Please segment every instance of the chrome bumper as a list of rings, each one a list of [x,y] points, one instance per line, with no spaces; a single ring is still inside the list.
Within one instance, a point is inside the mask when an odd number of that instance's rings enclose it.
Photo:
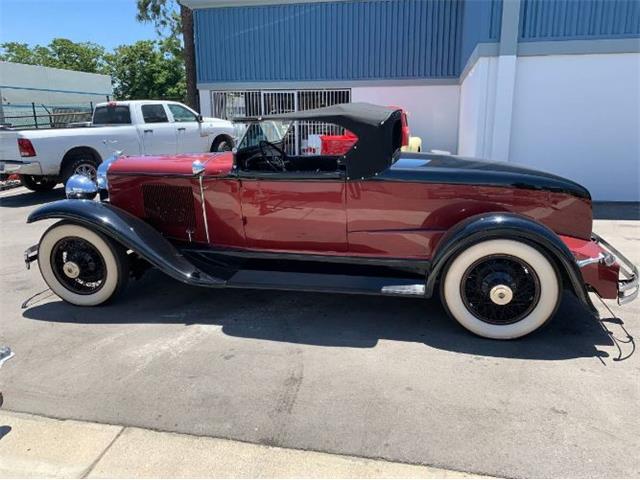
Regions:
[[[38,161],[28,161],[6,160],[0,160],[0,173],[7,174],[12,174],[16,173],[20,174],[37,175],[42,175],[42,167]]]
[[[38,249],[39,245],[34,245],[25,250],[25,251],[23,255],[24,260],[26,267],[27,270],[31,269],[30,268],[30,264],[38,259]]]
[[[614,247],[597,234],[592,233],[592,239],[617,260],[620,266],[620,274],[624,277],[618,280],[618,304],[622,305],[630,302],[637,298],[640,291],[639,269],[628,259]]]

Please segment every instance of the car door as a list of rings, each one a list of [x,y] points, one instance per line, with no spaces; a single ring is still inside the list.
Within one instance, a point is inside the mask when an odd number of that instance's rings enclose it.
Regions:
[[[141,104],[142,124],[139,125],[143,142],[144,153],[148,155],[165,154],[173,154],[177,153],[177,135],[174,124],[169,121],[169,117],[164,105],[160,103]]]
[[[248,248],[284,251],[296,253],[319,253],[342,252],[347,251],[346,214],[346,189],[345,176],[338,172],[332,174],[264,172],[241,172],[240,177],[242,210],[246,244]]]
[[[177,138],[177,153],[199,153],[207,151],[209,146],[207,145],[208,137],[201,135],[201,123],[198,122],[196,114],[182,105],[170,103],[167,106],[172,115]]]

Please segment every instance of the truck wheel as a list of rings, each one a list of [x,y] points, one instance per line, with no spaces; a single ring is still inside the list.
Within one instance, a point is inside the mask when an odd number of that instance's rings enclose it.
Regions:
[[[89,177],[91,180],[96,181],[97,175],[97,162],[91,157],[80,155],[82,156],[73,157],[64,165],[62,173],[63,182],[66,184],[67,180],[73,175],[78,174]]]
[[[65,301],[77,306],[95,306],[105,303],[121,292],[127,282],[129,274],[129,266],[125,249],[108,238],[85,227],[73,223],[59,222],[48,229],[40,240],[38,256],[38,263],[43,278],[52,291]]]
[[[220,152],[231,151],[233,147],[233,140],[226,136],[222,135],[215,139],[213,143],[211,148],[211,152]]]
[[[44,192],[52,190],[56,186],[58,182],[43,176],[24,175],[20,175],[20,179],[23,185],[28,189],[37,192]]]
[[[447,266],[441,282],[441,298],[449,314],[465,328],[480,336],[495,339],[513,339],[529,334],[550,320],[558,307],[561,296],[561,280],[554,265],[545,255],[528,244],[508,239],[496,239],[475,244],[456,256]]]

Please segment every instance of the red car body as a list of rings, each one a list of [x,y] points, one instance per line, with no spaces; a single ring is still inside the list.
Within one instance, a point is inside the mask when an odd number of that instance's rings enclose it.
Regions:
[[[545,225],[558,234],[577,259],[596,257],[604,252],[603,247],[591,239],[592,217],[590,200],[565,193],[488,186],[406,182],[354,181],[291,181],[229,178],[234,163],[233,152],[150,157],[126,157],[113,164],[109,171],[110,203],[152,223],[167,237],[187,242],[186,224],[181,221],[188,211],[197,212],[200,208],[199,187],[191,172],[192,162],[199,160],[207,165],[204,175],[205,209],[212,236],[207,243],[202,217],[194,215],[192,240],[214,247],[323,255],[418,259],[429,260],[447,231],[466,218],[483,213],[508,212],[523,215]],[[590,264],[582,270],[585,281],[604,298],[617,298],[618,265]],[[145,204],[145,193],[155,189],[161,202],[171,205],[167,196],[181,189],[190,206],[171,215],[162,210],[156,217]],[[162,216],[173,218],[170,222],[162,221]],[[174,198],[179,203],[185,200]]]

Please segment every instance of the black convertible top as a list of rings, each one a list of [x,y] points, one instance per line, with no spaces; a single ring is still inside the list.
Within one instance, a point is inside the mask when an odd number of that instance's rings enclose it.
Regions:
[[[346,104],[340,104],[322,108],[264,116],[264,119],[316,120],[334,123],[340,125],[346,122],[352,125],[359,125],[378,128],[383,123],[398,109],[366,103],[348,103]]]
[[[343,157],[347,167],[347,176],[352,179],[367,178],[381,172],[390,166],[393,154],[401,145],[401,109],[365,103],[347,103],[321,108],[294,112],[239,119],[241,121],[286,120],[317,121],[331,123],[341,126],[355,134],[358,138],[357,144]]]

